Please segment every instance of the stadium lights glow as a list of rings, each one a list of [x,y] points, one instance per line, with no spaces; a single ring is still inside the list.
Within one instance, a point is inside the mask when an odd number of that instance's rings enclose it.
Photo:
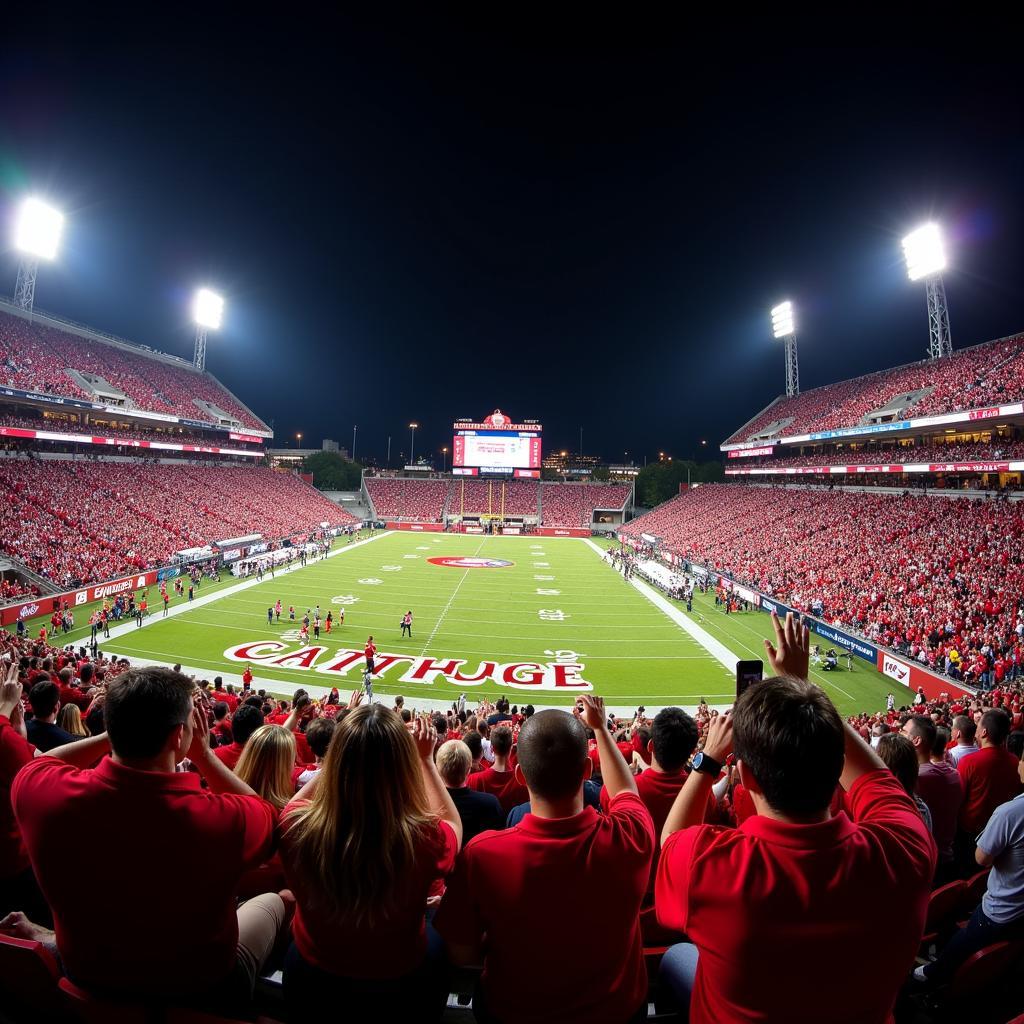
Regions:
[[[941,273],[947,264],[941,230],[937,224],[928,223],[907,235],[902,241],[902,246],[910,280],[915,281]]]
[[[55,258],[61,237],[64,219],[63,214],[54,208],[35,198],[27,198],[20,207],[15,225],[14,246],[20,251],[34,257],[51,260]]]
[[[213,329],[217,329],[221,326],[224,302],[223,298],[207,288],[200,288],[195,295],[193,303],[193,316],[197,325]]]
[[[792,301],[785,301],[772,309],[771,314],[773,333],[774,338],[790,337],[795,334],[795,317]]]

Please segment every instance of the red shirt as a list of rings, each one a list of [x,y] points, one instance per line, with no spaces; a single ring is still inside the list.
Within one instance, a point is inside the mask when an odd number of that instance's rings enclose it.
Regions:
[[[11,791],[14,809],[38,882],[54,913],[57,942],[67,972],[78,984],[100,990],[176,996],[213,989],[234,970],[238,935],[234,896],[241,872],[259,865],[270,856],[277,814],[272,806],[259,798],[204,792],[197,774],[141,772],[104,758],[95,769],[79,770],[57,759],[38,756],[21,770]],[[78,873],[67,871],[69,853],[85,843],[97,863],[117,865],[115,882],[104,886],[102,900],[97,904],[92,886],[82,886]],[[140,928],[140,907],[147,921],[159,926]],[[202,865],[202,870],[188,870],[188,865]]]
[[[554,1015],[561,1024],[592,1024],[596,1021],[625,1021],[646,1001],[648,981],[643,959],[639,915],[654,848],[654,833],[650,815],[637,795],[624,792],[611,801],[608,815],[599,815],[592,806],[569,818],[547,819],[528,813],[515,828],[478,835],[464,849],[434,922],[448,942],[475,945],[486,935],[483,983],[490,1010],[503,1021],[550,1021]],[[521,994],[525,970],[529,977],[529,992]],[[545,968],[531,973],[529,964]]]
[[[367,660],[374,658],[377,651],[376,645],[371,643],[367,643],[364,649],[364,655]]]
[[[656,885],[657,920],[664,926],[685,932],[701,951],[690,1009],[691,1024],[751,1024],[756,1021],[819,1022],[825,1017],[834,1024],[888,1021],[897,994],[913,964],[924,925],[937,851],[913,802],[887,769],[860,776],[847,795],[854,821],[844,812],[817,824],[795,825],[754,814],[738,830],[703,825],[676,831],[663,847]],[[865,907],[886,907],[884,927]],[[836,970],[842,973],[841,993],[837,999]]]
[[[1018,772],[1018,760],[1003,747],[984,747],[976,753],[960,759],[957,769],[964,786],[964,798],[959,817],[960,827],[973,839],[984,829],[992,813],[998,805],[1011,799],[1021,792],[1022,787]]]
[[[236,767],[244,748],[244,744],[240,744],[236,741],[228,745],[215,748],[212,753],[225,765],[233,771]]]
[[[0,879],[10,879],[30,868],[28,855],[15,819],[10,797],[11,785],[21,766],[33,760],[35,748],[24,739],[11,724],[7,716],[0,716]]]
[[[357,927],[349,921],[330,917],[323,910],[323,902],[316,888],[296,869],[288,843],[287,811],[281,843],[281,854],[288,886],[295,894],[297,905],[293,922],[293,937],[299,952],[307,962],[326,972],[352,978],[395,978],[408,974],[421,964],[426,951],[425,904],[433,882],[453,870],[458,847],[456,836],[450,825],[440,820],[435,830],[422,837],[409,887],[409,897],[393,918]],[[309,801],[295,800],[289,807],[305,806]]]
[[[483,771],[471,774],[467,780],[467,786],[473,790],[492,794],[497,798],[506,814],[516,806],[530,799],[527,787],[516,782],[514,771],[500,772],[491,767]]]

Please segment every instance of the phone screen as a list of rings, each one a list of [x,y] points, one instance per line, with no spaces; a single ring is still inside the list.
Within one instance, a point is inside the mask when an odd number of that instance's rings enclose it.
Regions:
[[[751,660],[747,661],[738,661],[736,667],[736,692],[737,700],[749,686],[763,679],[763,662],[759,660]]]

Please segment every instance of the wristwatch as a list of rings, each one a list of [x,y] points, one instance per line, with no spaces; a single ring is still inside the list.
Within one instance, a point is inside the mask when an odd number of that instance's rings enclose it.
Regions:
[[[700,752],[693,757],[692,764],[693,771],[706,774],[714,778],[721,774],[723,766],[704,752]]]

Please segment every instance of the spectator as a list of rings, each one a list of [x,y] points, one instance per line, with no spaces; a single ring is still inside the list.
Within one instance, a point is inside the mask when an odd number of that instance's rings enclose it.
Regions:
[[[58,728],[76,739],[88,736],[89,734],[82,720],[81,712],[76,704],[65,704],[60,709],[57,722]]]
[[[254,792],[281,812],[295,794],[292,778],[295,761],[295,741],[291,732],[279,725],[267,725],[260,726],[251,736],[245,744],[235,769],[235,774],[252,788]]]
[[[557,1020],[567,1024],[646,1019],[647,984],[639,925],[639,910],[646,887],[655,843],[650,815],[639,798],[631,772],[613,743],[601,698],[583,695],[582,722],[560,710],[542,710],[528,719],[520,732],[516,771],[528,788],[532,810],[515,829],[478,835],[466,848],[438,911],[437,926],[456,965],[483,963],[484,971],[473,1004],[478,1021]],[[584,725],[595,731],[610,801],[607,816],[583,806],[583,783],[592,770]],[[531,975],[528,992],[519,996],[525,971],[536,965],[557,965]]]
[[[918,762],[913,745],[907,737],[899,733],[889,733],[881,738],[877,748],[878,755],[903,787],[908,796],[913,800],[929,832],[934,832],[930,808],[916,793],[918,778]]]
[[[512,730],[505,726],[500,726],[491,730],[491,746],[494,757],[494,764],[483,771],[469,776],[468,787],[474,791],[488,793],[496,796],[503,810],[507,815],[516,805],[530,799],[526,787],[522,784],[509,764],[509,759],[513,749]]]
[[[964,788],[964,799],[959,818],[964,850],[968,853],[967,862],[973,863],[974,841],[988,822],[996,807],[1017,795],[1021,790],[1021,781],[1018,774],[1018,762],[1006,749],[1005,745],[1010,729],[1010,718],[1003,710],[991,709],[982,714],[977,733],[981,750],[959,761],[958,769]]]
[[[969,956],[992,943],[1024,938],[1024,794],[997,806],[978,839],[975,855],[976,864],[983,868],[990,868],[985,894],[966,925],[956,933],[935,961],[915,969],[914,976],[918,981],[936,984],[950,980],[956,970]],[[1024,787],[1024,761],[1017,761],[1018,781]]]
[[[374,1019],[384,1011],[418,1020],[439,1017],[446,999],[446,977],[440,969],[440,942],[425,922],[424,911],[432,883],[452,870],[461,842],[462,823],[433,762],[435,735],[430,721],[418,716],[410,733],[391,709],[376,704],[354,708],[337,727],[320,774],[290,803],[283,820],[282,854],[286,875],[297,900],[293,942],[284,965],[285,996],[296,1019],[317,1020],[326,1004],[343,1005],[352,1019]]]
[[[314,763],[299,766],[296,776],[296,789],[300,789],[313,780],[320,771],[341,716],[337,718],[316,718],[308,726],[305,733],[306,742],[315,759]]]
[[[469,776],[472,776],[486,770],[487,766],[483,759],[483,739],[479,732],[474,729],[466,732],[462,738],[462,742],[465,743],[470,752],[472,760]]]
[[[505,815],[497,797],[488,792],[478,792],[468,788],[466,781],[472,764],[472,755],[468,746],[462,740],[451,740],[442,744],[437,753],[437,767],[452,800],[458,811],[463,828],[463,842],[467,843],[481,832],[502,829]]]
[[[27,724],[27,740],[41,751],[47,751],[53,748],[73,741],[75,737],[55,724],[60,707],[58,686],[47,677],[35,683],[29,694],[29,700],[33,715]]]
[[[821,689],[799,679],[809,669],[809,636],[789,615],[784,626],[773,616],[778,648],[766,643],[769,662],[778,676],[746,689],[734,710],[711,720],[700,764],[687,780],[665,822],[656,888],[657,919],[663,926],[684,931],[691,941],[673,946],[663,958],[661,976],[695,1024],[754,1020],[821,1021],[825,1005],[830,1022],[886,1021],[914,958],[923,929],[936,850],[916,807],[874,751],[846,724]],[[758,811],[735,830],[699,824],[718,769],[735,746],[740,777]],[[841,780],[853,816],[830,816],[830,803]],[[885,928],[863,908],[875,899],[888,909]],[[843,996],[836,1000],[834,965],[843,964]]]
[[[975,741],[977,726],[971,718],[965,715],[958,715],[953,719],[951,737],[953,743],[948,752],[954,767],[958,767],[961,759],[966,756],[978,752],[979,748]]]
[[[193,682],[165,668],[134,669],[110,682],[104,709],[112,755],[88,770],[52,757],[38,757],[22,769],[11,790],[15,814],[41,887],[54,912],[57,945],[67,973],[79,986],[124,998],[155,997],[179,1000],[203,999],[220,1006],[247,1002],[286,916],[281,896],[269,893],[236,908],[234,892],[240,871],[263,862],[272,849],[276,811],[211,755],[205,714],[192,707]],[[99,896],[67,869],[68,855],[85,841],[96,864],[117,864],[117,884],[106,885]],[[210,788],[204,792],[196,775],[174,769],[187,754]],[[146,930],[146,942],[139,942],[139,912],[161,927]],[[96,738],[72,745],[97,744]]]
[[[238,708],[232,717],[231,724],[232,742],[226,746],[219,747],[214,750],[215,756],[229,769],[234,770],[238,763],[246,743],[254,732],[264,725],[264,717],[259,709],[247,704]]]

